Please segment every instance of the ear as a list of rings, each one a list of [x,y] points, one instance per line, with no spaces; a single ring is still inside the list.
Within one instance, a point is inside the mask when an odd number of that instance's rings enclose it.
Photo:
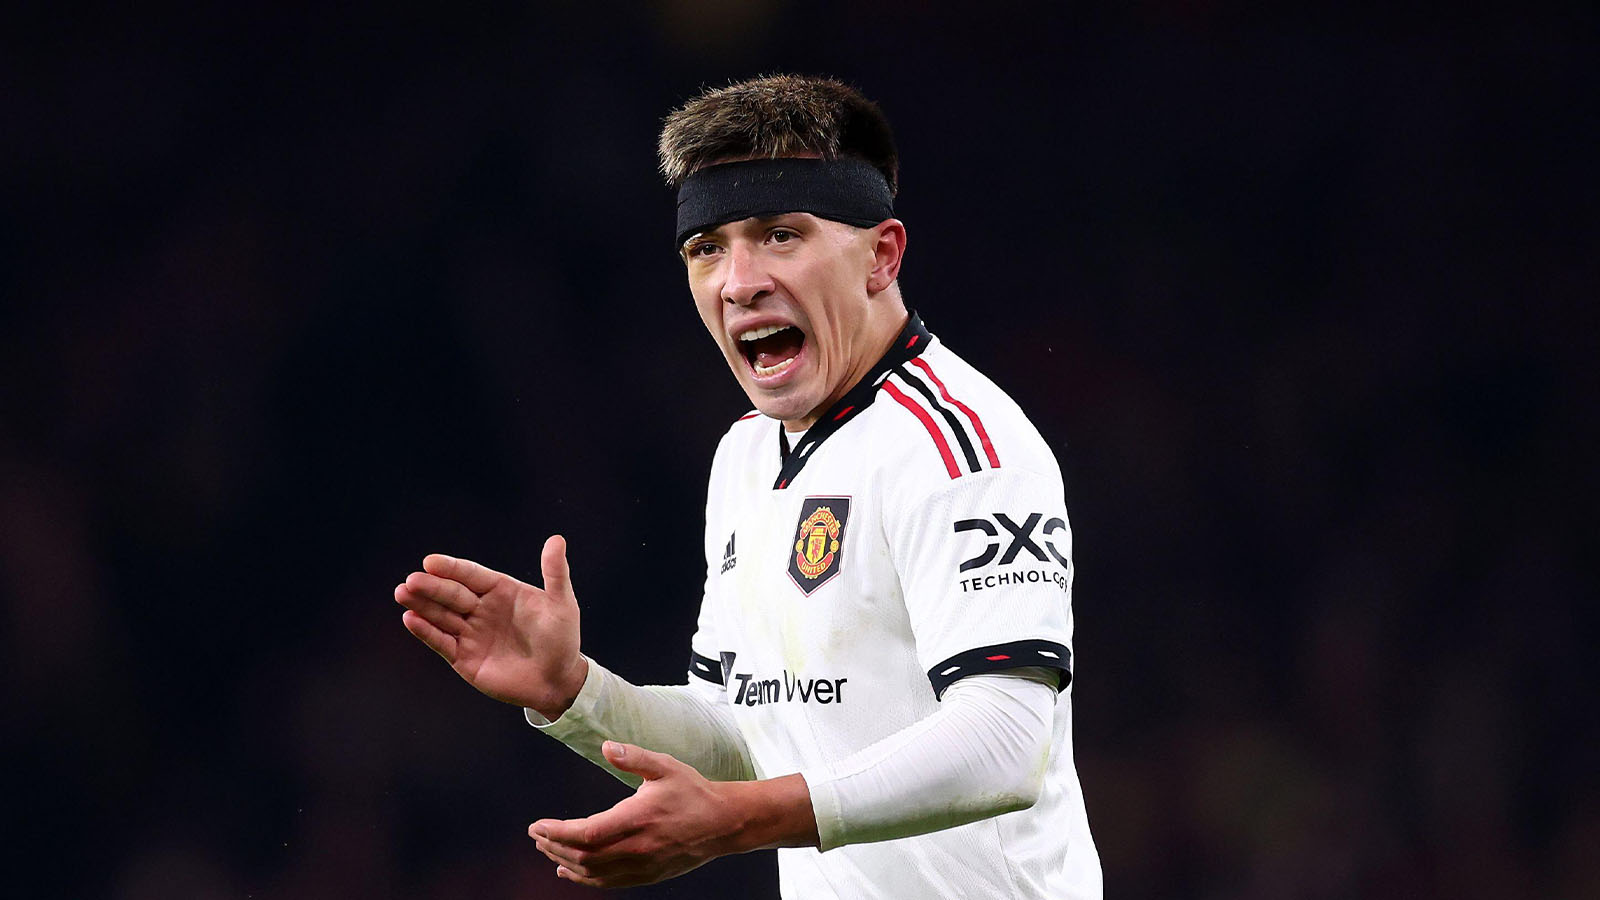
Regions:
[[[906,231],[902,222],[896,219],[887,219],[872,230],[875,235],[875,242],[873,246],[873,266],[869,273],[867,285],[869,294],[879,293],[887,289],[897,278],[906,245]]]

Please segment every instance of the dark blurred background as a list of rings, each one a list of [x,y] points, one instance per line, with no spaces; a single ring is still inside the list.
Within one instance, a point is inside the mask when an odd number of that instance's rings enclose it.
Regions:
[[[568,535],[589,653],[638,682],[681,680],[698,597],[704,480],[718,436],[748,406],[698,323],[671,245],[672,199],[653,173],[660,117],[703,86],[779,69],[832,73],[862,86],[895,122],[904,160],[899,212],[911,235],[903,288],[936,333],[1015,395],[1059,453],[1077,538],[1076,752],[1111,897],[1600,897],[1593,612],[1596,215],[1597,14],[1589,7],[1460,8],[1446,18],[1373,6],[1278,10],[1232,0],[1061,5],[659,0],[488,4],[432,13],[393,4],[261,4],[14,12],[0,54],[0,578],[8,895],[112,898],[599,897],[556,880],[523,831],[535,817],[584,815],[615,803],[625,789],[465,685],[402,628],[390,590],[431,551],[455,552],[532,580],[546,534]],[[774,859],[756,853],[627,897],[775,897]]]

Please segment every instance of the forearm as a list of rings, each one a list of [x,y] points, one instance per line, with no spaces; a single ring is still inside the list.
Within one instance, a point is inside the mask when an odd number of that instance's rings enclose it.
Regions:
[[[816,847],[819,840],[808,784],[800,773],[770,779],[732,783],[718,786],[723,793],[723,805],[735,818],[725,829],[727,844],[717,855],[789,847]]]
[[[902,838],[948,828],[1031,806],[1037,799],[1049,755],[1056,693],[1053,685],[1015,675],[970,676],[949,688],[936,714],[887,737],[832,766],[805,770],[820,848],[825,851],[841,845]]]
[[[674,825],[662,839],[669,844],[698,833],[701,838],[687,854],[699,859],[776,847],[818,847],[824,851],[848,844],[896,839],[953,827],[1030,806],[1037,798],[1050,751],[1056,689],[1043,670],[967,677],[946,691],[939,711],[833,765],[758,781],[727,707],[684,687],[635,687],[590,661],[590,675],[571,708],[554,724],[530,710],[528,720],[631,785],[639,786],[640,778],[612,766],[600,749],[605,740],[620,740],[671,755],[716,783],[709,803],[670,802],[662,809],[698,809],[708,817],[698,827]],[[624,804],[641,801],[649,785]]]
[[[696,769],[712,781],[746,781],[756,778],[750,757],[728,706],[701,695],[693,686],[635,686],[591,660],[584,683],[569,709],[552,722],[534,710],[524,710],[530,723],[635,788],[640,779],[617,770],[607,762],[599,749],[605,740],[614,740],[669,754]]]

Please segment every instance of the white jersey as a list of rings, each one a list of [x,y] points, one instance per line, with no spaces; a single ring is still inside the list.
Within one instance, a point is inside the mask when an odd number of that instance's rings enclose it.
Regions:
[[[1048,446],[1008,395],[937,341],[914,314],[885,358],[791,448],[776,420],[752,413],[734,424],[718,447],[709,484],[705,546],[708,572],[690,674],[722,686],[761,779],[824,768],[936,712],[943,689],[964,676],[1018,667],[1050,667],[1062,673],[1045,784],[1034,807],[918,837],[830,848],[780,850],[780,885],[785,898],[1099,898],[1100,870],[1074,765],[1071,740],[1071,543],[1059,469]]]

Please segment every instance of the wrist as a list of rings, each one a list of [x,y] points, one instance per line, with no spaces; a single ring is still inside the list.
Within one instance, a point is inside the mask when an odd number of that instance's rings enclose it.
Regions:
[[[586,682],[589,671],[589,661],[579,653],[558,678],[552,680],[553,687],[549,694],[525,705],[553,723],[570,709]]]
[[[787,847],[814,847],[818,845],[818,835],[809,790],[803,776],[797,773],[777,778],[744,782],[728,782],[721,785],[730,792],[728,807],[735,811],[737,817],[730,830],[728,854]]]

